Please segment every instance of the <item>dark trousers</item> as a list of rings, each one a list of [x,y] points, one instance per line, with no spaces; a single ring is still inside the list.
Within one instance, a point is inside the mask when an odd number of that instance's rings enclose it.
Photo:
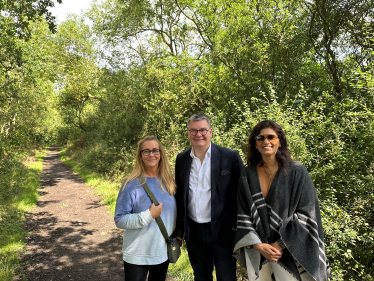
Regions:
[[[218,243],[214,241],[209,223],[199,224],[189,219],[189,240],[187,244],[188,255],[194,272],[195,281],[209,281],[213,280],[213,262],[215,267],[217,281],[236,281],[236,260],[232,256],[232,248],[222,243]]]
[[[124,261],[124,263],[125,281],[146,281],[147,275],[149,271],[148,281],[165,281],[169,263],[169,259],[163,263],[155,265],[141,265],[131,264]]]

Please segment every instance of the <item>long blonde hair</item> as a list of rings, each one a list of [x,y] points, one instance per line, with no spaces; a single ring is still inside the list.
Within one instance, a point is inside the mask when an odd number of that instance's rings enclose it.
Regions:
[[[157,176],[160,182],[160,186],[164,191],[163,185],[165,186],[168,193],[172,195],[176,194],[176,187],[175,182],[173,178],[167,156],[164,150],[160,141],[156,137],[150,136],[146,136],[145,138],[139,141],[137,145],[136,158],[135,164],[133,169],[131,173],[127,177],[123,186],[124,189],[127,183],[139,177],[139,175],[141,179],[140,181],[142,185],[145,181],[145,169],[143,159],[142,161],[141,151],[144,143],[148,141],[155,141],[158,143],[160,151],[160,160],[158,165]]]

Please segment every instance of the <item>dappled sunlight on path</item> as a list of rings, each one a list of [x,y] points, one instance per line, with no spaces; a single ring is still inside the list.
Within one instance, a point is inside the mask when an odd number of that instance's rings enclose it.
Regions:
[[[123,273],[121,252],[122,242],[122,231],[116,229],[113,220],[113,215],[109,214],[107,208],[101,204],[99,199],[90,188],[85,185],[81,178],[72,172],[71,168],[60,161],[58,156],[59,148],[51,147],[45,158],[43,170],[41,177],[42,187],[39,193],[40,197],[35,209],[27,215],[27,227],[30,232],[22,260],[23,267],[28,280],[123,280]]]

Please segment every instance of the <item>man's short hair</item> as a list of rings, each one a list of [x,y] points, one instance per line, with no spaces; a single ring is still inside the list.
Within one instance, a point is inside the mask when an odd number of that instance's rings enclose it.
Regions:
[[[195,121],[206,120],[208,124],[210,130],[211,128],[211,121],[209,117],[207,115],[199,113],[196,113],[191,116],[190,117],[187,122],[187,130],[189,125],[189,124],[191,121]]]

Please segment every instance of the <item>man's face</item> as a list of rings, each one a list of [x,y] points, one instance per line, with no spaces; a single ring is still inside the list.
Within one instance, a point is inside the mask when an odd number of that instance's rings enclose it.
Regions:
[[[207,149],[209,146],[211,141],[212,135],[212,128],[209,129],[209,127],[208,122],[204,119],[202,120],[196,121],[192,121],[189,123],[188,130],[188,138],[191,144],[194,148],[197,148],[202,147]],[[195,135],[190,131],[192,130],[199,130]],[[201,130],[207,130],[206,134],[204,135],[203,136]],[[204,131],[203,134],[205,133]]]

